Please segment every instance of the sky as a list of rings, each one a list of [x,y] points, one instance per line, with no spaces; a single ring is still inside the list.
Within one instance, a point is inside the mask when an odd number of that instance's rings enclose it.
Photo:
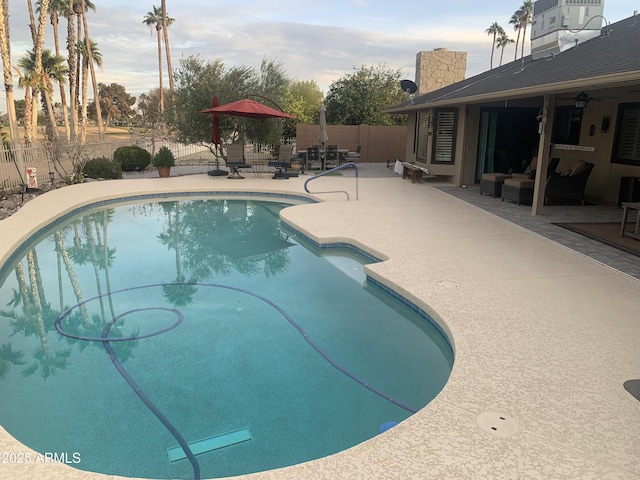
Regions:
[[[489,69],[492,39],[484,31],[494,22],[498,22],[513,39],[516,35],[508,21],[523,1],[487,0],[453,0],[434,2],[407,0],[396,2],[377,0],[331,0],[303,2],[299,0],[254,1],[166,0],[167,15],[176,20],[168,29],[173,68],[178,68],[180,59],[195,55],[204,61],[219,59],[228,67],[241,65],[258,68],[264,58],[280,62],[291,79],[315,81],[326,94],[331,83],[363,66],[379,66],[401,71],[402,77],[415,80],[416,53],[440,48],[467,52],[467,78]],[[143,24],[144,17],[160,0],[141,1],[137,0],[93,0],[97,10],[88,14],[90,36],[103,56],[103,68],[96,70],[99,83],[120,83],[135,98],[159,86],[156,33]],[[10,33],[13,64],[31,47],[26,1],[14,0],[10,2]],[[632,15],[635,10],[640,10],[640,0],[605,0],[604,17],[612,23]],[[46,47],[53,49],[51,26],[48,21]],[[514,46],[505,49],[505,63],[513,59]],[[0,94],[0,111],[6,112],[5,96]],[[60,33],[66,36],[66,20],[61,19]],[[16,88],[15,99],[23,98],[23,92]],[[164,86],[169,87],[164,61]],[[494,63],[500,60],[497,50]]]

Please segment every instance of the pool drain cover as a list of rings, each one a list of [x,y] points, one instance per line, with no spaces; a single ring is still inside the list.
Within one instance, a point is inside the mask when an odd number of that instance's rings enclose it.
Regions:
[[[476,418],[476,423],[480,429],[495,436],[504,438],[518,435],[521,431],[521,427],[519,422],[509,415],[497,412],[489,411],[479,414]]]

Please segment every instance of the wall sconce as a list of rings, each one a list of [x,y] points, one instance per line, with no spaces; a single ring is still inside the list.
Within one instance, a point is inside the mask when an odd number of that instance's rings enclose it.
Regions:
[[[590,100],[589,96],[583,91],[576,97],[575,102],[575,108],[586,108],[587,105]]]

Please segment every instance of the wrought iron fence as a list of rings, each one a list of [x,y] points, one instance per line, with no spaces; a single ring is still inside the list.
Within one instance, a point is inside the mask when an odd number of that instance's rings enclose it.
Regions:
[[[115,151],[118,147],[136,145],[146,149],[153,154],[162,146],[167,146],[174,154],[178,165],[198,165],[207,164],[215,160],[215,156],[211,152],[207,145],[186,145],[166,140],[158,140],[139,139],[125,141],[77,144],[21,147],[20,150],[8,149],[0,149],[0,191],[19,189],[22,183],[32,187],[53,180],[60,183],[74,174],[75,168],[90,159],[101,157],[112,159]]]

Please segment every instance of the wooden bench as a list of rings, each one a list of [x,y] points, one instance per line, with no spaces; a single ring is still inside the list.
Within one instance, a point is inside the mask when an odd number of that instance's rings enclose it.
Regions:
[[[420,183],[423,177],[423,174],[430,175],[429,169],[422,167],[406,162],[402,162],[403,167],[403,171],[402,178],[411,178],[411,183]]]

